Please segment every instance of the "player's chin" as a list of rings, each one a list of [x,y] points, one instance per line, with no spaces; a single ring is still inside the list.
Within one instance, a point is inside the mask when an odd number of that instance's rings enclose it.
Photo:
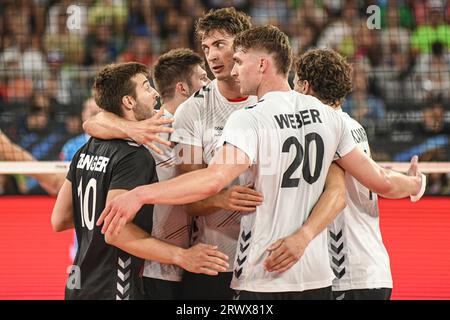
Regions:
[[[213,73],[216,79],[220,81],[228,80],[232,77],[231,74],[231,69],[230,69],[226,67],[222,67],[219,72],[214,72],[213,70]]]
[[[253,91],[245,87],[241,86],[240,88],[240,92],[241,96],[247,96],[255,94],[252,92]]]

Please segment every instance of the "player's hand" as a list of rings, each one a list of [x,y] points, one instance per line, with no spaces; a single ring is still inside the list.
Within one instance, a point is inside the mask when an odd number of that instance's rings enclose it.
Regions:
[[[264,262],[264,266],[267,272],[276,272],[281,273],[286,271],[292,267],[296,263],[297,263],[302,256],[310,240],[308,240],[304,237],[300,235],[296,234],[279,239],[266,249],[269,251],[269,255]]]
[[[416,177],[420,180],[419,186],[417,192],[410,196],[411,201],[414,202],[418,201],[423,195],[425,191],[426,187],[426,176],[419,171],[418,164],[418,155],[414,155],[411,160],[409,170],[408,168],[407,175],[410,176]]]
[[[236,185],[229,188],[225,189],[221,192],[220,208],[230,211],[238,211],[244,213],[250,213],[255,211],[257,206],[262,205],[263,197],[262,193],[256,191],[249,186],[251,185],[244,186]]]
[[[142,206],[140,202],[134,189],[118,196],[113,199],[109,203],[105,208],[97,221],[96,225],[99,226],[103,224],[101,232],[103,235],[107,232],[113,235],[118,235],[127,222],[129,222],[133,220],[136,214]]]
[[[218,275],[219,272],[226,272],[229,265],[228,262],[228,256],[217,250],[217,246],[215,246],[199,243],[199,244],[184,250],[182,254],[177,261],[177,265],[190,272],[195,273],[200,273],[208,275]]]
[[[140,144],[146,145],[149,148],[159,154],[164,154],[156,145],[157,143],[169,146],[172,146],[171,142],[164,139],[159,136],[158,133],[171,133],[175,130],[171,127],[163,126],[165,125],[173,123],[174,119],[172,118],[161,118],[164,114],[164,110],[162,107],[155,115],[148,119],[136,122],[132,122],[127,129],[127,135],[133,140]]]

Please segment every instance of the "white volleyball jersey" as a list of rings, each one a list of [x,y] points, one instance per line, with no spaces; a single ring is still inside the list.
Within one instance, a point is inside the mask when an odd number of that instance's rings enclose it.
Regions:
[[[190,220],[192,219],[183,211],[183,206],[161,205],[155,205],[153,212],[153,221],[152,236],[183,248],[188,248],[190,243],[189,238]],[[159,181],[164,181],[172,178],[176,176],[175,163],[175,153],[172,148],[161,144],[157,146],[163,151],[162,155],[156,153],[150,150],[156,162],[156,169]],[[146,261],[143,274],[146,277],[172,281],[181,281],[183,271],[179,266],[164,264],[154,261]],[[169,133],[160,133],[161,138],[169,140]],[[169,118],[174,118],[171,113],[165,110],[164,117]]]
[[[379,222],[378,197],[349,174],[345,172],[346,192],[346,207],[343,211],[328,227],[328,235],[331,266],[336,277],[333,281],[333,291],[339,291],[358,289],[392,288],[392,278],[388,253],[382,241]],[[346,113],[338,111],[350,129],[354,141],[358,147],[370,156],[370,150],[366,133],[363,127]]]
[[[290,269],[280,274],[265,271],[264,262],[268,255],[267,248],[279,239],[294,233],[303,225],[323,191],[328,170],[333,160],[343,156],[355,148],[355,144],[345,123],[338,113],[315,98],[292,91],[286,92],[270,92],[263,96],[256,106],[250,109],[239,111],[230,116],[222,136],[223,142],[230,143],[245,152],[252,162],[251,170],[254,175],[255,189],[264,195],[263,205],[257,207],[256,212],[242,217],[238,248],[234,265],[234,272],[231,287],[236,290],[243,290],[257,292],[274,292],[301,291],[331,286],[334,276],[329,264],[327,233],[326,229],[314,238],[309,244],[300,260]]]
[[[217,84],[217,80],[213,80],[212,82],[200,90],[179,106],[175,114],[175,121],[173,125],[175,131],[171,136],[171,141],[187,145],[202,147],[203,151],[203,160],[208,165],[213,157],[226,122],[231,114],[250,105],[254,105],[257,101],[256,97],[249,97],[243,101],[237,102],[230,102],[220,93]],[[191,243],[194,244],[200,242],[213,245],[217,245],[219,250],[228,255],[231,262],[234,257],[236,252],[237,240],[239,233],[241,213],[223,210],[222,210],[206,216],[199,216],[194,218],[191,233]],[[247,179],[246,174],[243,174],[231,184],[236,184],[245,185],[251,181]],[[228,272],[233,270],[232,264],[230,266]]]

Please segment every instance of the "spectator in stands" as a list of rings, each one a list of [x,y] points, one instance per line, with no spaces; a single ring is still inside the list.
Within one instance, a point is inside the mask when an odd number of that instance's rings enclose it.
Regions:
[[[51,120],[51,106],[47,108],[48,101],[46,95],[35,95],[33,101],[34,103],[30,105],[28,114],[25,119],[25,123],[24,127],[20,128],[19,135],[19,145],[30,152],[33,157],[37,160],[57,160],[58,158],[59,151],[64,143],[65,137],[64,133],[56,129]],[[35,179],[27,179],[27,192],[33,194],[44,194],[45,192],[38,184]]]
[[[85,62],[86,65],[98,68],[106,64],[112,63],[114,61],[114,57],[112,56],[110,51],[106,42],[100,40],[96,40],[91,46],[90,44],[90,49],[88,50]]]
[[[0,69],[4,70],[8,68],[15,68],[20,72],[30,77],[34,73],[41,73],[48,69],[47,68],[45,56],[41,50],[38,38],[32,36],[29,23],[24,17],[18,16],[9,17],[8,23],[9,23],[8,29],[11,30],[11,42],[0,54]]]
[[[43,38],[44,48],[48,54],[57,52],[60,56],[59,58],[65,63],[71,65],[78,65],[83,62],[84,52],[84,48],[83,44],[84,40],[84,36],[76,29],[71,29],[67,28],[67,21],[68,17],[65,10],[58,7],[60,10],[54,19],[49,19],[50,23],[55,23],[56,26],[49,25]]]
[[[317,39],[321,31],[326,24],[328,16],[326,11],[313,0],[306,0],[301,2],[291,15],[289,21],[288,31],[292,48],[295,55],[301,54],[310,48],[314,47],[317,42]]]
[[[130,0],[129,3],[129,11],[127,21],[127,32],[134,34],[149,35],[156,36],[157,33],[159,33],[159,30],[153,30],[152,27],[151,20],[153,19],[152,14],[153,9],[153,5],[152,1],[148,0]]]
[[[395,53],[391,51],[393,48],[405,55],[409,54],[411,46],[410,41],[411,36],[410,32],[407,28],[403,27],[400,21],[400,11],[395,4],[395,2],[390,2],[386,9],[386,25],[382,27],[381,32],[381,45],[379,49],[381,49],[384,57],[388,57]]]
[[[439,96],[434,99],[430,101],[428,105],[423,109],[423,122],[419,130],[420,133],[428,137],[440,134],[450,135],[450,124],[445,121],[445,109],[442,101],[442,97]]]
[[[65,161],[71,161],[77,150],[89,140],[89,135],[83,133],[66,142],[63,147],[60,154],[60,160]],[[82,122],[86,121],[91,117],[98,113],[100,111],[99,108],[95,102],[95,100],[91,97],[84,102],[82,114]]]
[[[368,85],[366,75],[361,65],[355,65],[353,72],[353,89],[352,93],[348,95],[342,107],[344,111],[348,113],[359,122],[363,124],[363,126],[374,120],[383,120],[385,117],[385,105],[382,99],[376,96],[368,90]]]
[[[449,178],[447,174],[432,173],[428,175],[427,187],[427,191],[426,194],[433,195],[450,195],[450,187]]]
[[[263,25],[270,24],[279,26],[282,28],[286,28],[289,20],[289,8],[288,4],[286,0],[267,0],[265,1],[252,1],[252,5],[250,8],[250,15],[252,18],[252,23],[255,25]]]
[[[342,9],[342,15],[337,18],[328,25],[323,31],[318,41],[318,47],[322,48],[327,47],[334,49],[343,55],[350,58],[354,56],[355,52],[355,32],[361,23],[358,13],[356,2],[351,0],[346,0],[343,8]]]
[[[450,25],[444,21],[444,12],[443,8],[432,8],[428,11],[426,23],[418,26],[414,32],[411,40],[413,49],[417,55],[419,53],[423,54],[432,53],[432,45],[437,42],[440,42],[446,50],[450,48]]]
[[[395,13],[396,24],[399,28],[404,29],[412,29],[415,23],[413,9],[410,3],[416,0],[407,0],[385,1],[374,1],[370,1],[374,4],[377,4],[381,6],[381,26],[382,30],[390,26],[394,26],[394,24],[390,23],[389,20],[392,19],[392,15]]]
[[[125,26],[128,15],[128,9],[124,1],[103,0],[98,2],[88,10],[89,32],[85,43],[88,58],[86,64],[90,64],[102,66],[103,64],[113,62],[124,48],[125,44]]]
[[[319,5],[317,1],[313,0],[303,0],[299,2],[297,1],[293,1],[293,5],[295,9],[293,14],[290,17],[290,22],[298,22],[306,26],[312,27],[317,33],[321,31],[325,26],[328,22],[329,17],[327,12],[322,5]]]
[[[411,128],[415,135],[415,140],[418,144],[400,152],[393,157],[394,161],[404,161],[413,154],[420,156],[422,161],[447,161],[450,157],[450,153],[449,149],[450,145],[450,124],[445,121],[445,109],[439,96],[430,101],[422,111],[422,122],[416,127]]]
[[[420,54],[415,68],[416,75],[421,84],[421,88],[426,96],[440,96],[446,100],[450,99],[450,55],[445,52],[444,44],[438,41],[437,41],[432,44],[432,50],[430,54],[426,53]]]
[[[118,62],[138,62],[144,64],[150,68],[156,60],[157,56],[152,53],[152,48],[151,44],[152,38],[144,34],[135,34],[130,37],[129,41],[130,41],[129,49],[122,53],[118,58]]]
[[[124,33],[125,27],[128,17],[128,9],[127,4],[125,0],[100,0],[95,2],[95,4],[90,7],[88,11],[88,22],[90,27],[106,26],[110,27],[110,31],[115,35],[122,36]]]

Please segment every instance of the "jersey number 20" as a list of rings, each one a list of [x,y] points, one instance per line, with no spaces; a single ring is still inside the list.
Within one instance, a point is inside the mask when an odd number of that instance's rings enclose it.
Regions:
[[[296,154],[294,160],[283,175],[281,188],[287,188],[298,187],[301,178],[291,178],[294,172],[299,168],[303,161],[302,171],[304,180],[311,185],[320,177],[324,154],[324,142],[320,135],[316,133],[310,133],[305,136],[305,148],[303,148],[298,139],[294,136],[289,137],[284,143],[282,147],[282,153],[289,153],[292,145],[294,145],[296,149]],[[314,173],[311,175],[310,162],[310,144],[314,141],[316,145],[316,154],[314,158],[315,160]]]
[[[93,230],[94,226],[95,213],[96,205],[96,186],[97,182],[95,178],[91,178],[86,186],[83,197],[82,182],[82,178],[77,189],[80,202],[81,219],[82,223],[82,227],[86,226],[89,230]],[[91,190],[93,194],[92,207],[89,211],[89,203]]]

